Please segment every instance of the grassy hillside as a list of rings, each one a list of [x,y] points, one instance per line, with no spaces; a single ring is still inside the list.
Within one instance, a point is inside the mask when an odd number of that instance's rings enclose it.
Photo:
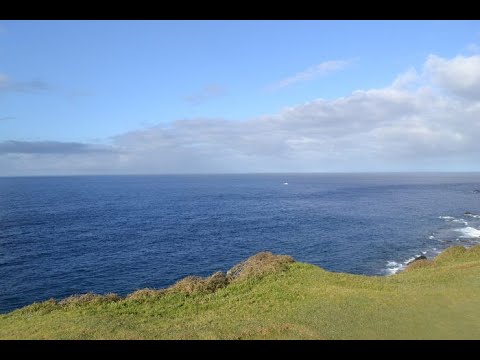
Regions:
[[[445,338],[480,339],[480,245],[469,249],[457,246],[448,249],[432,261],[417,261],[404,272],[390,277],[371,277],[328,272],[316,266],[291,261],[290,257],[280,257],[263,253],[236,267],[227,276],[218,273],[207,279],[192,277],[185,279],[168,290],[141,290],[124,299],[112,294],[105,296],[87,295],[68,298],[60,302],[52,301],[31,305],[0,317],[0,339],[238,339],[408,339],[436,339]]]

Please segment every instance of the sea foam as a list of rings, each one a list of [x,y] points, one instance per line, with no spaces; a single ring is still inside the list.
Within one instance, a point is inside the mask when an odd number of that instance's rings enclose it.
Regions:
[[[468,213],[463,214],[466,216],[468,216],[474,218],[480,218],[480,215],[476,214]]]
[[[387,263],[387,267],[385,270],[388,276],[389,275],[393,275],[397,273],[405,267],[404,264],[396,262],[397,261],[388,261]]]
[[[450,216],[440,216],[437,218],[447,220],[451,220],[455,219],[454,217]]]
[[[480,238],[480,230],[476,229],[477,228],[469,227],[468,225],[468,227],[457,229],[455,230],[462,233],[463,234],[462,238]]]

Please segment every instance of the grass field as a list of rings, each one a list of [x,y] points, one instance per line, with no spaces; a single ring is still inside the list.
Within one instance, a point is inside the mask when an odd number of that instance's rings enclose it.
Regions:
[[[290,261],[287,257],[267,256],[255,258],[243,268],[238,268],[234,278],[217,274],[208,279],[189,278],[166,291],[142,290],[126,298],[89,295],[71,298],[60,302],[51,301],[31,305],[0,317],[0,339],[7,339],[480,339],[480,245],[467,250],[460,246],[449,248],[432,261],[418,261],[404,272],[389,277],[374,277],[328,272],[316,266]]]

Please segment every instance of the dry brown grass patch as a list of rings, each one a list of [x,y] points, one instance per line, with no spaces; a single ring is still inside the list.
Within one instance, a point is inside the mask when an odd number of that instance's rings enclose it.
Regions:
[[[434,262],[432,260],[426,259],[422,259],[414,261],[408,265],[405,269],[405,271],[409,271],[422,268],[432,267],[434,266]]]
[[[228,280],[224,273],[220,272],[216,272],[211,276],[207,278],[204,278],[196,276],[189,276],[185,278],[180,280],[175,284],[168,289],[171,291],[175,291],[191,295],[201,293],[205,294],[208,293],[212,293],[219,289],[224,287],[228,285]]]
[[[113,302],[121,300],[121,297],[114,293],[111,293],[104,295],[95,294],[90,292],[85,294],[75,295],[70,296],[58,302],[59,305],[66,306],[71,306],[91,304],[101,304]]]
[[[270,252],[261,252],[236,265],[227,272],[227,277],[229,281],[238,281],[253,278],[261,277],[267,274],[285,270],[289,264],[294,262],[294,260],[291,256],[285,255],[275,255]]]

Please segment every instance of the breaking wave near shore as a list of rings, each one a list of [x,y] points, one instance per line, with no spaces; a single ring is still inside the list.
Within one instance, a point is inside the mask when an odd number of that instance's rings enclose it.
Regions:
[[[460,245],[469,247],[480,243],[480,214],[478,214],[467,211],[460,215],[443,215],[434,220],[438,222],[438,229],[427,235],[428,246],[414,254],[410,257],[399,260],[388,260],[384,272],[387,275],[392,275],[404,270],[409,263],[422,256],[431,259],[437,255],[446,248],[455,245]]]

